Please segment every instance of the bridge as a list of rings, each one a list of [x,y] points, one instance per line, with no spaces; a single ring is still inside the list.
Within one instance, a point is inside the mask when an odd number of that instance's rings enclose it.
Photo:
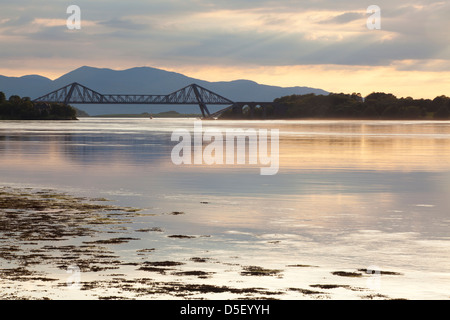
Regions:
[[[236,115],[242,115],[245,107],[249,108],[250,117],[252,116],[258,106],[263,109],[264,116],[269,105],[279,111],[284,108],[273,102],[235,102],[196,84],[192,84],[166,95],[126,94],[102,94],[76,82],[75,82],[33,100],[36,103],[59,103],[67,105],[72,104],[115,104],[178,105],[198,105],[204,118],[214,118],[219,116],[224,112],[230,110]],[[227,105],[228,107],[211,114],[207,106],[208,105]]]

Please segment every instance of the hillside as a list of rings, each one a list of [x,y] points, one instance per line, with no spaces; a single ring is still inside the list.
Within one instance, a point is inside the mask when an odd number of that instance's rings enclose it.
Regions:
[[[277,98],[286,95],[311,93],[320,94],[327,94],[327,92],[320,89],[305,87],[281,87],[264,85],[248,80],[240,80],[225,82],[210,82],[189,77],[182,74],[149,67],[138,67],[125,70],[116,70],[84,66],[74,70],[54,80],[37,75],[32,75],[20,77],[12,77],[0,76],[0,91],[4,92],[7,97],[14,94],[33,99],[57,89],[73,82],[78,82],[92,89],[101,93],[158,94],[168,94],[188,85],[194,83],[213,91],[234,101],[272,101]],[[173,110],[182,113],[199,113],[198,106],[171,106],[107,105],[74,105],[78,108],[85,111],[91,115],[110,114],[127,114],[148,112],[155,113]],[[211,112],[221,109],[223,106],[218,107],[208,106]]]

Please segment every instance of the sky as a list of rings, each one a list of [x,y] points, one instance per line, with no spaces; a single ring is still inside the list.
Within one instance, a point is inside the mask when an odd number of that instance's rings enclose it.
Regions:
[[[332,0],[297,1],[293,0],[133,0],[127,1],[109,0],[73,1],[53,0],[32,1],[28,0],[0,1],[0,75],[17,76],[36,74],[55,79],[72,70],[85,65],[120,70],[136,67],[147,66],[183,73],[188,76],[210,81],[224,81],[247,79],[263,84],[282,86],[307,86],[336,92],[369,94],[373,92],[391,92],[399,97],[430,98],[443,94],[450,96],[450,1],[409,0],[372,0],[368,1]],[[80,29],[68,29],[66,19],[72,19],[72,12],[66,13],[70,4],[80,7]],[[376,4],[380,9],[379,18],[366,8]],[[371,25],[379,21],[380,29],[367,28]]]

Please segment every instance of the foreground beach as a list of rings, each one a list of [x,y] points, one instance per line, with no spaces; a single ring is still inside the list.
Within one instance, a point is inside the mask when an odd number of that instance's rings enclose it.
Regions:
[[[222,252],[205,252],[200,256],[181,256],[175,260],[161,260],[153,258],[159,248],[142,248],[140,235],[144,234],[170,238],[174,241],[203,241],[211,235],[181,235],[166,234],[163,227],[142,228],[133,230],[126,226],[130,220],[139,216],[148,218],[155,215],[144,213],[141,209],[111,205],[107,199],[81,198],[49,190],[20,189],[5,187],[0,189],[0,255],[1,299],[209,299],[327,299],[347,297],[353,299],[397,299],[402,297],[388,297],[362,284],[379,280],[379,277],[402,277],[402,273],[380,270],[376,276],[374,271],[363,269],[330,271],[304,261],[277,269],[273,268],[273,262],[266,265],[241,265],[238,257],[219,258]],[[304,278],[305,285],[301,287],[284,287],[286,277]],[[267,241],[268,246],[276,246],[280,241]],[[175,216],[186,214],[183,212],[164,213]],[[124,245],[132,242],[135,249],[131,250]]]

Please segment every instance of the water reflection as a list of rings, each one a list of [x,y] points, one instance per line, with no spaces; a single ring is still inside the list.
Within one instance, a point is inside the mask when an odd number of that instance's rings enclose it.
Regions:
[[[193,120],[126,120],[84,119],[79,122],[63,123],[7,122],[0,131],[0,158],[4,177],[24,174],[31,178],[41,172],[40,179],[56,181],[59,173],[68,178],[83,179],[95,185],[94,179],[107,179],[111,185],[127,184],[123,177],[128,176],[128,184],[145,185],[174,191],[236,196],[274,196],[312,194],[387,193],[410,194],[438,194],[449,190],[446,172],[450,172],[450,122],[444,122],[285,121],[261,122],[244,121],[240,122],[214,121],[203,122],[203,130],[223,130],[227,127],[280,129],[279,173],[274,176],[264,177],[259,175],[259,165],[174,165],[169,157],[175,142],[170,141],[171,131],[179,127],[193,130]]]
[[[290,121],[280,122],[237,122],[216,121],[203,123],[203,130],[234,128],[280,128],[280,160],[281,170],[332,170],[339,169],[358,170],[441,171],[450,169],[450,123],[446,122],[391,122],[326,122]],[[0,130],[0,155],[2,161],[10,161],[19,165],[21,161],[35,161],[45,166],[44,157],[61,160],[61,166],[73,164],[81,165],[96,164],[107,166],[112,162],[121,162],[124,166],[144,165],[170,167],[170,152],[175,143],[170,140],[171,130],[181,127],[192,130],[193,120],[175,121],[159,121],[150,126],[144,126],[142,121],[97,120],[83,119],[80,126],[71,122],[64,129],[59,122],[56,127],[51,123],[37,127],[34,123],[26,130],[28,123],[10,122]],[[201,171],[213,167],[208,165],[190,167],[194,171]]]

